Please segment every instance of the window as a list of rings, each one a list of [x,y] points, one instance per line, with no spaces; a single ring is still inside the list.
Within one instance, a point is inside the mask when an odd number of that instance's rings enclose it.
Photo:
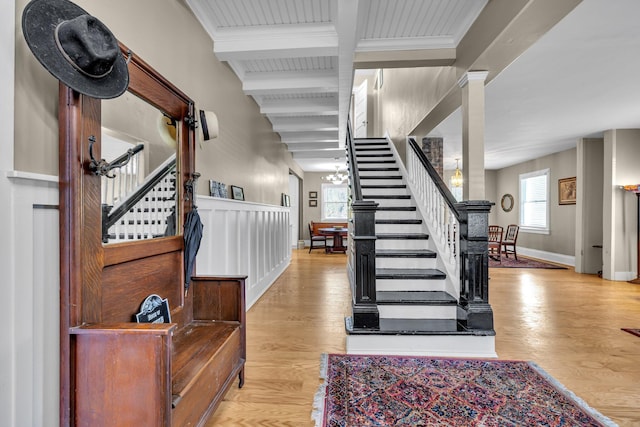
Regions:
[[[322,184],[322,220],[347,220],[348,204],[348,189],[347,184]]]
[[[520,226],[523,231],[548,234],[549,230],[549,169],[547,169],[519,175],[520,185]]]

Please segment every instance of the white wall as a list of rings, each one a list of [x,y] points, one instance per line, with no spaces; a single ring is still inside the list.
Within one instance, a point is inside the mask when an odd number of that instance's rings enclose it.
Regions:
[[[199,196],[197,200],[198,209],[204,226],[204,234],[196,261],[196,272],[200,275],[247,275],[246,290],[246,301],[247,309],[251,307],[289,265],[291,258],[291,243],[289,221],[289,208],[203,196]]]

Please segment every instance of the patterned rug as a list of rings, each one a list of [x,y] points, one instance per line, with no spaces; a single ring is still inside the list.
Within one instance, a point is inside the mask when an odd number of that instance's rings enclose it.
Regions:
[[[613,422],[592,409],[531,362],[470,359],[451,359],[401,356],[366,356],[331,354],[323,356],[322,366],[325,382],[316,395],[314,417],[317,427],[418,426],[459,427],[501,426],[508,427],[537,426],[616,426]]]
[[[640,329],[628,328],[622,328],[622,330],[636,336],[640,337]]]
[[[489,260],[489,268],[527,268],[550,269],[566,269],[566,267],[561,266],[548,263],[538,260],[524,257],[520,256],[518,260],[515,260],[512,255],[508,258],[503,256],[499,262],[490,257]]]

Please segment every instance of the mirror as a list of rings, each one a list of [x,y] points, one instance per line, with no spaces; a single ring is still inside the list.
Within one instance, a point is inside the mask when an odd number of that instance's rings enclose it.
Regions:
[[[103,225],[102,238],[103,243],[112,243],[176,235],[176,186],[178,133],[179,123],[148,103],[129,92],[117,98],[102,101],[102,117],[101,158],[109,162],[122,160],[127,161],[124,166],[112,169],[108,176],[101,176],[101,197]]]
[[[507,193],[508,194],[504,194],[501,200],[501,206],[504,212],[509,212],[513,209],[514,203],[514,199],[512,195]]]

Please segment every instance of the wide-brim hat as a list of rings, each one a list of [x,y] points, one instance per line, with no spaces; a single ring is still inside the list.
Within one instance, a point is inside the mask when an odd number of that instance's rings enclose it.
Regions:
[[[107,99],[117,97],[126,91],[129,83],[129,75],[126,61],[120,51],[117,39],[103,23],[72,2],[65,0],[32,0],[25,8],[22,17],[22,30],[28,46],[39,61],[48,71],[66,85],[83,94],[96,98]]]

